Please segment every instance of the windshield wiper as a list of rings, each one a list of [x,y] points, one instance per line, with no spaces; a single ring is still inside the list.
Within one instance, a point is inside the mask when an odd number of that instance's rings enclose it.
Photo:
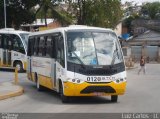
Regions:
[[[118,49],[114,50],[114,51],[111,64],[112,66],[115,62],[115,60],[118,56],[119,59]]]
[[[72,54],[73,53],[83,66],[85,65],[83,62],[73,50]]]

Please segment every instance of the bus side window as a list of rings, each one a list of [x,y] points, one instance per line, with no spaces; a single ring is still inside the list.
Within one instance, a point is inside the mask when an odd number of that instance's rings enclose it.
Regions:
[[[10,50],[13,50],[13,44],[12,35],[8,35],[7,38],[8,42],[7,40],[8,44],[7,42],[8,47],[7,45],[8,49],[8,50],[12,51]]]
[[[52,57],[52,48],[51,50],[52,45],[52,41],[51,36],[48,36],[46,43],[46,56],[48,57]]]
[[[47,48],[47,40],[48,36],[45,36],[44,39],[42,49],[42,56],[46,56]]]
[[[34,56],[38,56],[39,50],[39,42],[40,38],[38,36],[35,41],[34,50]]]
[[[37,38],[35,36],[34,40],[33,51],[33,55],[36,56],[36,51],[37,47],[36,49],[37,45],[36,47]]]
[[[34,43],[33,45],[34,38],[29,38],[28,43],[29,41],[28,45],[28,49],[27,54],[28,56],[32,56],[32,54],[34,50],[33,51]]]
[[[56,35],[54,35],[52,36],[51,45],[51,57],[57,59],[57,41],[58,39]]]
[[[9,36],[5,34],[3,36],[3,47],[4,49],[8,49],[8,44]]]
[[[44,56],[44,54],[43,51],[44,53],[43,49],[44,51],[45,41],[44,36],[41,36],[39,42],[39,49],[38,56],[42,56],[42,53]]]
[[[35,37],[34,37],[31,42],[32,46],[31,44],[31,56],[34,55],[35,48],[34,50],[34,48],[36,40]]]
[[[13,45],[13,50],[16,51],[20,52],[24,54],[25,54],[25,52],[21,39],[20,40],[19,36],[12,34],[14,35],[11,35],[10,38],[14,40],[12,40],[13,42],[12,41]]]
[[[57,42],[58,40],[57,47],[57,59],[60,64],[64,67],[65,67],[65,62],[64,49],[64,40],[62,35],[60,33],[58,38]]]

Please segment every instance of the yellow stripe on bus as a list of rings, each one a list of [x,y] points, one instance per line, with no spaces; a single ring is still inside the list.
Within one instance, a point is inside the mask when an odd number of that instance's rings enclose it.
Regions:
[[[126,82],[124,82],[117,84],[113,82],[105,84],[94,84],[92,85],[86,82],[85,82],[81,84],[77,84],[70,82],[65,82],[64,85],[64,95],[69,96],[95,96],[95,94],[93,93],[83,94],[79,93],[84,89],[89,86],[98,86],[96,87],[101,86],[109,86],[114,87],[114,88],[116,92],[117,93],[102,93],[102,96],[111,95],[120,95],[124,94],[126,87]]]
[[[40,85],[41,85],[50,89],[53,89],[53,85],[52,80],[50,77],[47,77],[42,75],[38,75]]]

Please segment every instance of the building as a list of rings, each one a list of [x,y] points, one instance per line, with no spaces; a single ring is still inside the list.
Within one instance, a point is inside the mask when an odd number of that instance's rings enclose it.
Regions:
[[[47,27],[45,24],[45,19],[36,19],[36,21],[35,21],[31,24],[27,24],[21,25],[21,29],[23,30],[30,31],[37,31],[49,29],[60,27],[61,25],[58,21],[51,18],[48,18],[47,21]]]
[[[123,48],[124,54],[126,59],[128,58],[132,58],[135,62],[139,60],[142,55],[145,56],[149,63],[149,61],[160,61],[160,32],[159,32],[152,30],[147,30],[147,31],[135,37],[131,40],[127,42],[122,42],[126,44],[124,45],[123,43],[123,45],[128,47]]]

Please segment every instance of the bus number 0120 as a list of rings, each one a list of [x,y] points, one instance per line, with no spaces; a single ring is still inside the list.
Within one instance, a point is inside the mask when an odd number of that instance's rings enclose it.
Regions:
[[[97,82],[101,81],[101,77],[87,77],[87,82]]]

